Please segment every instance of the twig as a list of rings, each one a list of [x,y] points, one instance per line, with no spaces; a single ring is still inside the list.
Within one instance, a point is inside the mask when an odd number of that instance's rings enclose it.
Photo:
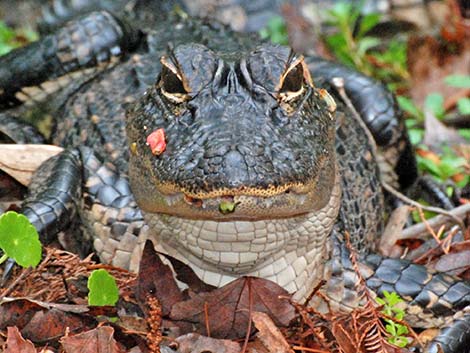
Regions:
[[[246,283],[248,287],[249,305],[248,312],[249,310],[249,318],[247,330],[243,346],[241,350],[241,353],[246,353],[251,332],[252,326],[252,321],[253,301],[253,297],[251,284],[251,280],[249,278]]]
[[[413,262],[417,264],[424,264],[430,261],[427,261],[436,255],[440,254],[440,250],[438,250],[438,248],[442,250],[442,246],[438,245],[430,249],[421,255],[413,259]],[[450,231],[448,235],[445,239],[443,243],[447,245],[445,245],[450,251],[451,245],[451,240],[454,235],[458,232],[458,227],[454,226]]]
[[[303,304],[306,307],[313,297],[320,289],[324,285],[326,284],[326,280],[322,279],[313,289],[311,292],[305,300]]]
[[[331,351],[326,351],[324,350],[311,348],[300,346],[293,346],[295,347],[291,347],[295,350],[300,350],[308,352],[321,353],[328,353]]]
[[[437,216],[428,220],[428,226],[434,230],[438,229],[443,225],[448,225],[453,223],[449,218],[455,219],[456,218],[460,220],[459,225],[462,229],[463,220],[470,211],[470,204],[465,204],[445,213],[453,215],[450,217],[446,214]],[[427,234],[427,229],[425,223],[419,223],[404,229],[399,239],[404,239],[417,238]]]
[[[441,248],[444,253],[447,254],[448,250],[445,245],[441,238],[445,228],[445,225],[442,225],[439,229],[437,233],[429,226],[429,223],[426,218],[422,209],[421,207],[417,208],[420,218],[422,222],[425,226],[427,230],[432,236],[436,242]]]
[[[459,100],[466,97],[470,97],[470,88],[466,88],[468,89],[464,89],[460,90],[446,99],[444,103],[444,111],[448,111],[454,108]]]
[[[463,233],[465,231],[465,227],[464,223],[461,218],[457,217],[453,212],[437,207],[423,205],[418,202],[411,199],[406,196],[394,188],[386,182],[382,181],[382,185],[384,189],[399,199],[408,204],[420,209],[440,214],[440,215],[445,216],[452,219],[455,223],[459,225]]]
[[[346,105],[350,110],[357,123],[362,127],[366,135],[370,145],[372,151],[371,151],[374,157],[377,157],[378,153],[377,152],[377,145],[375,140],[371,132],[362,119],[359,113],[351,101],[345,89],[344,84],[344,79],[339,77],[334,77],[331,81],[337,92]]]
[[[204,302],[204,314],[205,322],[206,332],[208,337],[211,337],[211,333],[210,326],[209,317],[208,306],[207,302]]]

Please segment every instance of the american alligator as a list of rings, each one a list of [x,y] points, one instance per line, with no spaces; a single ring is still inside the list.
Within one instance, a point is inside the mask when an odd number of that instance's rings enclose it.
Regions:
[[[361,261],[361,269],[371,291],[397,291],[408,303],[408,320],[419,326],[442,326],[449,323],[455,314],[462,316],[470,300],[470,285],[454,277],[428,272],[425,268],[403,260],[385,259],[371,252],[376,235],[382,230],[384,203],[377,163],[379,149],[394,166],[397,182],[406,187],[417,174],[404,128],[392,96],[380,83],[351,70],[316,57],[302,57],[287,47],[261,42],[255,35],[234,33],[222,25],[171,13],[172,2],[138,1],[113,14],[104,10],[92,12],[68,23],[37,42],[0,58],[0,120],[14,134],[15,118],[46,97],[57,119],[51,141],[65,147],[64,152],[44,163],[34,177],[22,209],[47,242],[79,216],[100,260],[135,270],[144,241],[152,238],[156,248],[188,263],[203,280],[218,287],[244,274],[268,278],[294,293],[294,299],[304,299],[321,279],[328,281],[322,291],[343,311],[359,304],[355,287],[356,278],[342,237],[347,230]],[[457,352],[468,333],[465,319],[459,319],[437,338],[447,352]],[[346,91],[362,119],[342,100],[341,90]],[[28,136],[12,136],[26,143]]]

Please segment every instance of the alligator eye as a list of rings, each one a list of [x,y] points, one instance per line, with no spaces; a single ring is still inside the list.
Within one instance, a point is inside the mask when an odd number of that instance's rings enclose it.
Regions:
[[[162,63],[162,70],[160,76],[160,80],[158,85],[161,90],[162,94],[171,101],[175,103],[181,103],[189,99],[190,99],[189,92],[185,87],[182,75],[178,72],[175,66],[167,61],[165,57],[162,57],[161,61]]]
[[[311,79],[308,69],[305,64],[302,57],[300,57],[291,64],[281,77],[279,84],[279,97],[282,102],[287,103],[292,100],[302,95],[306,88],[306,83],[313,86]]]
[[[297,65],[288,71],[286,73],[283,78],[281,86],[279,92],[288,94],[289,93],[295,93],[303,90],[303,68],[301,63],[298,63]]]

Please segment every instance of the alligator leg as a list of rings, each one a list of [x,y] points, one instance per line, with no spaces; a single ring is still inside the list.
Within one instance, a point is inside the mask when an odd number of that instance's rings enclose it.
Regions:
[[[421,265],[414,264],[407,260],[384,258],[376,254],[372,254],[358,258],[358,267],[368,289],[380,297],[384,291],[395,292],[405,301],[401,304],[406,313],[405,320],[414,327],[423,327],[424,322],[429,327],[441,327],[446,326],[431,345],[436,353],[436,343],[442,344],[445,353],[452,352],[461,352],[457,348],[470,339],[470,315],[466,314],[470,308],[470,284],[457,277],[430,271]],[[325,286],[324,293],[330,298],[329,305],[336,310],[349,311],[361,304],[361,297],[357,295],[358,287],[358,279],[351,258],[350,252],[339,232],[334,232],[333,242],[332,246],[333,250],[327,269],[326,278],[330,278]],[[320,302],[314,304],[317,308],[321,306]]]
[[[22,206],[22,211],[36,228],[40,234],[41,241],[47,243],[54,239],[60,231],[64,230],[78,217],[89,219],[90,229],[84,229],[85,236],[96,233],[101,237],[92,240],[95,249],[102,260],[117,266],[128,268],[132,251],[139,251],[138,242],[138,237],[144,225],[142,215],[135,202],[128,183],[127,178],[120,177],[118,172],[110,165],[103,164],[93,153],[89,148],[82,148],[67,150],[51,158],[42,165],[35,174],[29,189],[29,193]]]
[[[103,10],[113,12],[122,8],[130,1],[128,0],[83,0],[79,1],[67,0],[54,0],[49,2],[42,7],[42,18],[38,25],[41,33],[50,33],[63,26],[64,23],[79,16],[96,11]]]
[[[140,43],[141,33],[124,22],[119,20],[105,11],[91,13],[84,17],[70,22],[56,33],[45,37],[23,48],[15,50],[0,58],[0,108],[17,105],[30,100],[41,100],[54,90],[58,78],[89,68],[104,67],[135,47]]]

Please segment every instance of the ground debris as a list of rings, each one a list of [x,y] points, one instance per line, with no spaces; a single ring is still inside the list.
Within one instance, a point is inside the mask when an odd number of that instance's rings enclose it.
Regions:
[[[113,336],[114,330],[108,326],[103,326],[75,335],[62,338],[60,341],[65,353],[93,353],[97,352],[104,353],[124,353],[124,351],[117,343]]]

